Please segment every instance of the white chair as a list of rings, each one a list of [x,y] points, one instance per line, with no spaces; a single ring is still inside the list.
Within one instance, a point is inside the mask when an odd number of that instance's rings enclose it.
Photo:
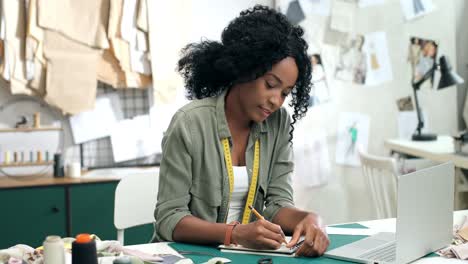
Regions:
[[[374,204],[378,219],[379,218],[390,218],[396,216],[397,192],[396,192],[399,173],[397,169],[396,160],[389,157],[382,157],[371,155],[365,152],[360,148],[358,148],[363,173]]]
[[[141,225],[152,223],[154,223],[154,211],[157,201],[159,170],[156,171],[152,170],[149,172],[125,176],[117,185],[115,193],[114,220],[114,224],[117,230],[117,240],[124,246],[124,229]]]

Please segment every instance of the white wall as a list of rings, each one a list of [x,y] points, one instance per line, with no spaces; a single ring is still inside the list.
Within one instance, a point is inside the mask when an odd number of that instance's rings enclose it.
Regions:
[[[377,86],[359,86],[332,79],[333,59],[336,53],[335,47],[329,46],[323,46],[322,55],[327,73],[333,99],[331,103],[311,109],[303,123],[310,131],[325,129],[328,135],[329,156],[332,163],[332,173],[336,177],[327,186],[316,188],[296,187],[297,202],[299,206],[316,211],[323,215],[327,222],[341,222],[368,219],[375,217],[368,193],[365,188],[360,168],[356,167],[342,166],[334,164],[335,156],[337,123],[339,114],[343,112],[358,112],[368,115],[370,119],[369,144],[368,151],[373,154],[380,155],[388,155],[389,151],[383,147],[385,139],[398,137],[397,116],[398,112],[396,99],[413,94],[410,84],[411,73],[410,66],[407,62],[408,46],[410,36],[417,36],[436,40],[440,43],[438,55],[445,54],[456,66],[456,47],[454,5],[453,1],[433,0],[438,9],[429,15],[414,20],[410,22],[405,22],[399,0],[387,0],[384,5],[358,9],[357,14],[356,32],[365,34],[376,31],[383,31],[387,32],[387,38],[394,80]],[[420,105],[428,114],[430,127],[430,131],[440,134],[450,134],[457,131],[457,122],[456,89],[452,88],[436,91],[426,87],[419,92]],[[307,28],[308,23],[326,23],[326,19],[319,17],[313,17],[302,23]],[[308,36],[313,38],[318,36]]]

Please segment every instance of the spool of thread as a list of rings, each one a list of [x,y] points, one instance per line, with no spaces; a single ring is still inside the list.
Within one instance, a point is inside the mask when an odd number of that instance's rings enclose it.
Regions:
[[[96,244],[89,234],[80,234],[76,236],[76,240],[72,244],[72,264],[98,264],[98,261],[96,249]]]
[[[42,152],[41,151],[37,151],[37,158],[36,162],[39,162],[37,163],[42,162]]]
[[[53,172],[54,177],[64,177],[64,173],[63,164],[61,157],[61,154],[57,153],[55,154],[54,155],[54,165]]]
[[[33,124],[34,128],[40,128],[40,114],[41,113],[38,112],[34,113],[33,118]]]
[[[49,153],[47,150],[45,153],[45,161],[48,162],[49,160]]]
[[[10,155],[9,151],[5,151],[5,156],[4,163],[6,164],[10,163]]]
[[[14,163],[18,163],[18,153],[15,151],[13,155],[13,161]]]
[[[33,163],[34,162],[34,158],[33,151],[30,151],[29,155],[30,153],[29,158],[29,162]]]
[[[24,151],[21,151],[20,156],[20,162],[23,163],[25,162],[24,155]]]
[[[62,240],[59,236],[48,236],[44,242],[43,244],[44,252],[44,263],[51,264],[61,264],[65,263],[65,255],[64,244]]]
[[[81,164],[78,162],[74,162],[69,164],[68,163],[66,171],[67,177],[76,178],[81,176]]]

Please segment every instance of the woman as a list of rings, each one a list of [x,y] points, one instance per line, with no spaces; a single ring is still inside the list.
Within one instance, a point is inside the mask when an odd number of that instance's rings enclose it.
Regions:
[[[229,244],[234,243],[253,248],[278,248],[284,240],[283,233],[294,234],[288,246],[295,245],[302,234],[306,237],[305,242],[297,251],[298,255],[315,256],[323,254],[329,243],[323,224],[319,216],[293,208],[291,180],[293,170],[291,141],[294,122],[306,114],[310,88],[311,65],[306,53],[307,45],[303,38],[303,29],[290,24],[282,14],[263,6],[256,6],[251,9],[241,12],[240,16],[232,21],[223,32],[221,43],[212,41],[190,44],[185,48],[178,64],[179,72],[184,76],[189,98],[198,99],[181,108],[174,116],[163,140],[163,157],[161,162],[158,201],[155,212],[155,241],[174,241],[204,244],[222,243]],[[281,105],[290,93],[294,110],[291,124],[289,115]],[[266,218],[258,221],[248,208],[250,204]]]

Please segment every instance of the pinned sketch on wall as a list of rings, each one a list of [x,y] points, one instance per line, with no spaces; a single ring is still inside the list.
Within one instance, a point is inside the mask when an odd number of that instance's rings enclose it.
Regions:
[[[433,40],[416,37],[411,37],[409,46],[408,61],[412,67],[412,76],[413,82],[417,82],[434,66],[437,55],[438,49],[438,44]],[[430,80],[430,86],[432,87],[434,77],[434,73]]]
[[[386,0],[358,0],[358,6],[361,8],[363,8],[371,6],[380,5],[386,2],[384,1]]]
[[[367,65],[366,54],[363,49],[364,41],[365,39],[363,35],[352,35],[350,34],[344,42],[340,43],[339,48],[338,62],[336,64],[335,73],[334,78],[344,81],[351,82],[358,84],[364,84],[366,79]]]
[[[400,0],[401,7],[405,16],[406,20],[411,20],[429,13],[435,10],[435,7],[432,0]]]
[[[360,166],[360,161],[358,151],[358,147],[361,147],[367,151],[370,120],[369,116],[359,113],[345,112],[340,114],[337,135],[336,158],[336,163],[339,164],[355,166]]]
[[[363,48],[364,52],[367,56],[367,62],[366,64],[370,66],[366,68],[365,80],[364,85],[375,85],[390,81],[393,79],[393,74],[390,61],[389,52],[388,50],[386,32],[373,32],[365,35]]]
[[[337,31],[346,33],[353,32],[355,27],[357,5],[355,0],[335,0],[332,6],[331,15],[330,28]]]
[[[330,93],[328,83],[326,79],[326,76],[322,60],[320,54],[311,54],[310,58],[312,66],[312,84],[313,84],[309,100],[309,107],[317,106],[326,102],[330,100]]]
[[[331,166],[329,156],[329,152],[326,137],[326,133],[324,129],[321,129],[310,133],[304,126],[298,125],[294,137],[294,161],[295,165],[294,176],[294,182],[302,186],[310,187],[326,185],[331,178]]]
[[[299,2],[306,17],[310,14],[315,15],[326,16],[330,16],[331,8],[331,0],[299,0]]]

